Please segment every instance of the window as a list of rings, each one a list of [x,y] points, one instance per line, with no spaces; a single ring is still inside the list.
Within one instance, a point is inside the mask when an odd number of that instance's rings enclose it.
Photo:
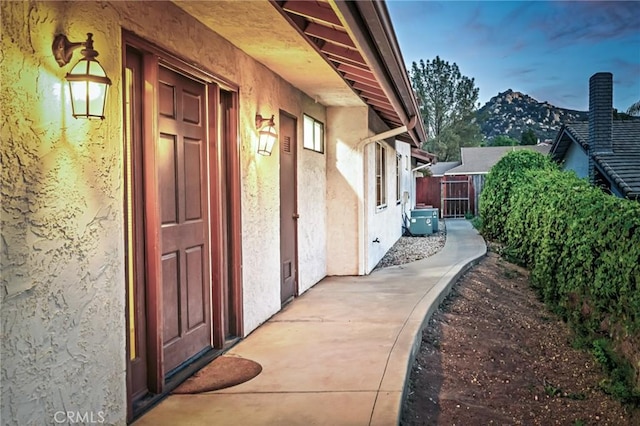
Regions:
[[[402,155],[400,154],[396,154],[396,202],[398,205],[401,201],[401,177],[402,159]]]
[[[303,118],[304,126],[303,147],[320,153],[324,153],[324,124],[305,114],[304,113]]]
[[[382,208],[386,206],[386,150],[381,143],[376,143],[375,148],[375,162],[376,184],[376,204],[377,208]]]

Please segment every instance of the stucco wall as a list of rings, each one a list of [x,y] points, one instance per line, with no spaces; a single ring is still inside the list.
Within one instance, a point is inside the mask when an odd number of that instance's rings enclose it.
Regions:
[[[100,59],[113,82],[112,92],[118,93],[120,86],[119,27],[107,24],[115,18],[114,12],[89,3],[73,6],[63,3],[1,2],[2,46],[0,103],[2,107],[1,153],[2,167],[2,288],[0,292],[2,329],[1,367],[3,424],[37,425],[52,424],[58,411],[90,413],[110,424],[125,423],[125,375],[124,258],[122,220],[122,117],[118,95],[110,97],[104,122],[72,119],[67,93],[61,85],[68,68],[60,69],[51,54],[53,34],[66,31],[74,40],[86,38],[86,32],[94,32]],[[107,49],[107,39],[115,44]]]
[[[579,178],[588,178],[588,157],[584,150],[575,143],[570,143],[569,147],[565,155],[564,159],[563,168],[566,170],[571,170],[575,171]]]
[[[363,152],[357,143],[368,136],[368,107],[327,107],[327,122],[330,124],[327,129],[327,233],[327,275],[355,275],[362,274],[361,266],[364,262],[359,239],[363,234],[363,220],[360,220],[364,211]]]
[[[368,219],[366,228],[367,232],[365,241],[367,256],[367,262],[365,266],[365,273],[369,273],[400,236],[400,230],[398,220],[402,207],[396,203],[396,191],[395,168],[396,152],[393,146],[381,141],[369,144],[366,148],[367,175],[367,201],[366,206]],[[375,148],[377,143],[382,143],[385,149],[386,165],[386,190],[387,202],[385,207],[377,208],[376,201],[375,158]]]
[[[397,148],[401,143],[391,139],[370,143],[364,148],[365,158],[365,190],[364,194],[366,215],[364,219],[365,237],[363,242],[364,246],[365,258],[363,268],[365,274],[371,272],[384,255],[393,245],[401,235],[401,221],[403,204],[397,204],[396,183],[396,160]],[[385,148],[386,163],[385,180],[387,202],[385,208],[378,208],[376,204],[375,151],[376,142],[382,144]],[[389,130],[388,126],[370,109],[368,119],[369,137]]]
[[[8,424],[50,424],[57,410],[99,413],[107,424],[124,424],[126,412],[125,373],[125,306],[123,206],[122,97],[122,27],[193,61],[239,85],[242,191],[243,276],[245,333],[250,332],[280,309],[279,290],[279,156],[276,148],[270,158],[256,154],[255,113],[277,115],[280,109],[299,117],[298,154],[301,218],[299,236],[301,288],[306,288],[324,276],[326,249],[322,236],[326,212],[314,210],[314,205],[324,206],[326,190],[315,180],[323,173],[324,157],[302,150],[301,116],[304,109],[322,117],[324,108],[170,3],[146,2],[6,2],[2,2],[2,45],[0,102],[3,112],[1,157],[2,161],[2,277],[1,308],[2,330],[2,422]],[[59,69],[51,54],[52,35],[63,32],[73,41],[83,40],[92,31],[99,59],[112,81],[105,121],[73,120],[62,79],[72,65]],[[313,194],[304,192],[310,186],[319,192]]]
[[[302,147],[303,122],[299,122],[300,133],[298,155],[298,212],[300,216],[298,220],[298,237],[299,293],[301,294],[327,275],[327,206],[326,197],[327,191],[326,166],[327,162],[326,145],[326,131],[330,124],[327,120],[325,107],[308,99],[303,105],[304,113],[323,123],[325,127],[325,153],[319,153]]]

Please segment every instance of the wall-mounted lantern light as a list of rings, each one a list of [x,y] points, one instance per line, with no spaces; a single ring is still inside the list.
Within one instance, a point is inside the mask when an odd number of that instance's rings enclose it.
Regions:
[[[60,67],[69,63],[76,48],[84,47],[81,52],[83,56],[66,76],[70,88],[72,108],[72,113],[75,118],[94,118],[105,119],[104,112],[108,87],[112,82],[107,76],[105,71],[96,59],[98,52],[93,49],[92,33],[88,33],[86,42],[69,42],[68,38],[62,34],[56,35],[52,46],[54,56]]]
[[[274,117],[272,114],[271,118],[263,118],[260,114],[256,114],[256,127],[259,131],[259,140],[257,153],[268,156],[271,155],[272,150],[275,142],[278,136],[275,127]]]

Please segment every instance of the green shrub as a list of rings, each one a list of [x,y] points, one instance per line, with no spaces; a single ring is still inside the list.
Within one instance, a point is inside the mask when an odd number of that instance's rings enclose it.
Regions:
[[[494,240],[501,241],[504,230],[504,225],[510,211],[510,198],[512,194],[512,187],[516,186],[525,179],[525,173],[529,170],[550,170],[558,168],[548,158],[536,152],[528,150],[518,150],[510,153],[501,159],[491,170],[486,179],[483,190],[480,196],[480,215],[483,220],[483,231],[486,237]]]
[[[603,389],[625,400],[640,403],[640,303],[640,203],[608,195],[579,178],[573,173],[560,171],[546,160],[520,151],[507,155],[491,170],[482,193],[481,216],[485,237],[498,240],[504,244],[503,252],[510,260],[527,266],[531,271],[531,282],[551,309],[560,315],[588,340],[594,342],[593,351],[610,375],[610,379],[602,384]],[[623,355],[621,348],[626,340],[627,350]],[[630,352],[628,345],[635,345]]]
[[[482,220],[480,216],[474,216],[470,221],[473,227],[479,231],[482,232],[483,224],[482,225]]]

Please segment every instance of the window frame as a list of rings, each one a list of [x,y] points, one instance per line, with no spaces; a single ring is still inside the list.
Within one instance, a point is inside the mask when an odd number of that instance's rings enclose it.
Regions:
[[[303,149],[304,149],[322,154],[324,154],[325,142],[325,136],[324,123],[305,113],[303,113]],[[307,132],[307,122],[310,121],[312,128],[312,134],[309,136]],[[321,134],[318,142],[316,139],[318,128]],[[308,144],[309,139],[311,139],[311,144]]]
[[[376,192],[376,209],[381,210],[386,209],[387,205],[386,170],[386,149],[382,143],[376,141],[375,150],[375,170]]]

